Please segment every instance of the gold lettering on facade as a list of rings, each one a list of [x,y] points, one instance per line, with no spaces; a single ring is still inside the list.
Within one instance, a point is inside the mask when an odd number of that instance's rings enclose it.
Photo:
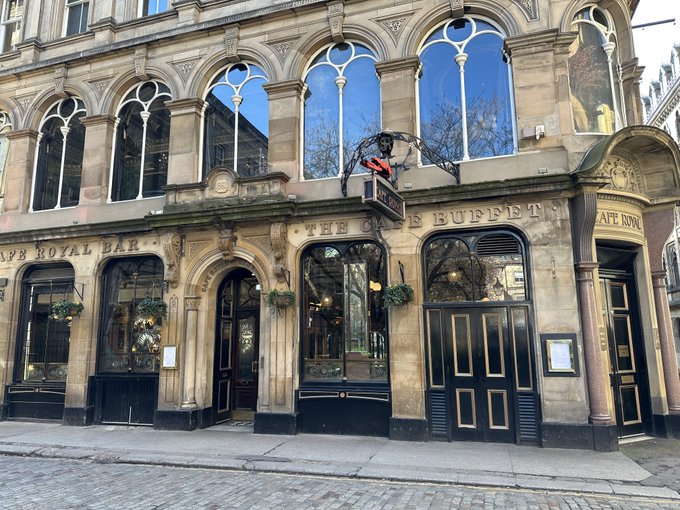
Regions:
[[[607,210],[603,210],[597,213],[596,223],[601,225],[616,226],[624,227],[642,232],[643,226],[641,217],[633,214]]]

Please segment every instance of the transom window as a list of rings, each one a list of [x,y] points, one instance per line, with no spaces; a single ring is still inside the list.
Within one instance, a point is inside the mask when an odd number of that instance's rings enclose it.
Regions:
[[[510,64],[503,50],[504,34],[490,22],[482,19],[467,16],[446,22],[432,33],[424,42],[419,52],[422,67],[418,79],[420,136],[427,142],[428,146],[451,160],[456,161],[511,154],[516,149]],[[423,163],[431,164],[430,160],[424,159]]]
[[[89,1],[85,0],[66,0],[66,6],[65,35],[68,36],[84,32],[87,30],[88,21]]]
[[[135,257],[111,261],[104,272],[104,277],[98,373],[158,373],[160,356],[160,332],[162,324],[161,320],[152,323],[136,316],[137,306],[142,299],[162,300],[163,264],[158,257]]]
[[[267,170],[268,142],[268,97],[262,86],[268,80],[263,70],[255,65],[247,63],[237,63],[231,65],[214,79],[207,92],[204,128],[205,132],[204,175],[208,175],[213,168],[223,166],[232,169],[240,175],[246,177],[265,174]]]
[[[375,70],[376,54],[360,43],[344,42],[331,45],[321,51],[313,61],[304,76],[305,83],[304,104],[304,168],[303,173],[305,180],[339,176],[343,170],[344,165],[362,139],[380,132],[380,84]],[[358,164],[353,173],[364,171]]]
[[[335,382],[346,381],[386,383],[388,371],[387,363],[388,355],[386,313],[382,306],[386,278],[385,261],[383,251],[378,245],[368,242],[358,242],[314,246],[306,250],[302,258],[303,288],[303,336],[302,345],[303,363],[302,382]]]
[[[428,243],[424,251],[426,280],[426,302],[454,302],[521,301],[526,300],[525,266],[522,245],[518,238],[508,233],[489,233],[481,236],[477,234],[438,237]]]
[[[41,122],[36,149],[37,153],[29,211],[35,211],[76,206],[79,201],[80,187],[84,149],[85,129],[79,120],[87,114],[82,100],[76,97],[63,99],[50,109]]]
[[[167,179],[169,139],[170,131],[170,114],[164,102],[171,99],[169,88],[160,82],[148,81],[135,86],[129,93],[119,107],[114,132],[115,146],[115,156],[111,170],[108,202],[138,199],[162,195]]]
[[[139,8],[140,12],[139,15],[142,16],[152,15],[164,12],[168,10],[168,0],[141,0]]]
[[[23,13],[23,0],[0,0],[1,4],[0,19],[0,49],[4,52],[15,50],[17,45],[20,41],[21,35],[21,24]]]
[[[571,46],[568,63],[572,110],[576,132],[609,134],[622,128],[625,124],[622,88],[622,77],[618,51],[615,25],[609,12],[591,4],[577,14],[572,23],[573,29],[578,31],[578,37]]]
[[[19,333],[18,350],[19,356],[15,379],[18,382],[45,382],[64,383],[67,377],[69,352],[70,324],[66,321],[52,319],[52,305],[62,300],[74,300],[73,288],[74,272],[72,267],[54,266],[52,267],[37,267],[28,271],[23,283],[22,300],[22,312]]]

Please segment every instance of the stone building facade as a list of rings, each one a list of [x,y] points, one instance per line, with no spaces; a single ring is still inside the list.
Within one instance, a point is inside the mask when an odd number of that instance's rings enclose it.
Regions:
[[[54,419],[70,425],[121,423],[190,430],[235,418],[253,418],[255,433],[314,432],[379,435],[412,440],[480,440],[613,450],[622,436],[680,434],[680,388],[661,258],[680,191],[680,151],[668,133],[642,123],[639,76],[629,23],[636,0],[418,0],[171,1],[101,0],[66,2],[3,0],[0,65],[0,136],[4,192],[0,220],[0,411],[4,419]],[[54,318],[54,303],[82,302],[83,312]],[[399,305],[399,292],[410,287],[413,298]],[[142,315],[143,303],[161,309],[156,315]],[[386,178],[368,173],[362,163],[379,169]]]

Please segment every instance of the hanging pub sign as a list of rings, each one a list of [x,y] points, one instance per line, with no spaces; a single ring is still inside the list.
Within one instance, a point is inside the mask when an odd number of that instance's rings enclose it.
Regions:
[[[376,174],[373,174],[371,179],[364,181],[364,193],[362,199],[363,203],[367,203],[382,213],[394,220],[402,222],[405,218],[405,203],[403,199],[392,187]]]

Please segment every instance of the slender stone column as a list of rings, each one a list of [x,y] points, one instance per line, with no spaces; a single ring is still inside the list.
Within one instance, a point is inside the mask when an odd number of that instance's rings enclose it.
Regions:
[[[665,271],[656,271],[652,273],[656,313],[659,330],[659,337],[667,396],[668,407],[671,414],[680,414],[680,381],[674,345],[671,320],[668,301],[665,284]]]
[[[198,337],[197,333],[198,319],[198,310],[200,303],[200,297],[189,297],[185,299],[185,312],[186,318],[185,322],[184,353],[184,375],[182,387],[182,397],[181,408],[192,408],[196,407],[196,390],[195,386],[196,376],[196,357]]]
[[[608,425],[613,421],[608,409],[606,397],[606,390],[608,386],[602,366],[602,359],[597,320],[597,308],[595,296],[593,277],[593,270],[599,266],[597,262],[581,262],[576,264],[577,279],[581,310],[581,317],[587,382],[590,407],[589,421],[594,424]]]

